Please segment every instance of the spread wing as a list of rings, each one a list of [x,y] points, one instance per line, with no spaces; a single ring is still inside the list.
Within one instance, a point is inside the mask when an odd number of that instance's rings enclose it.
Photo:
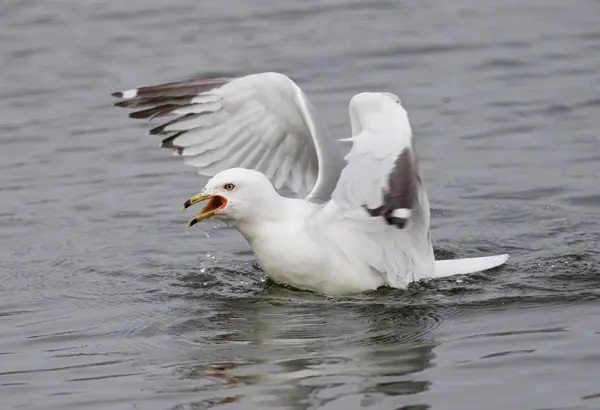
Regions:
[[[318,221],[329,226],[328,233],[353,265],[364,264],[384,276],[388,285],[395,287],[404,287],[414,280],[478,272],[503,265],[509,257],[505,254],[485,257],[435,261],[430,236],[430,213],[428,196],[419,175],[418,160],[413,142],[412,131],[406,110],[401,106],[399,97],[389,93],[361,93],[351,99],[349,110],[352,128],[352,148],[346,157],[347,165],[343,170],[330,202],[317,217]]]
[[[352,130],[352,148],[346,157],[347,165],[343,170],[332,196],[332,200],[323,210],[319,216],[322,222],[329,224],[328,232],[354,264],[365,264],[386,277],[388,285],[396,287],[404,287],[411,281],[434,276],[434,257],[429,232],[430,216],[428,198],[418,172],[417,156],[413,144],[411,127],[406,112],[397,96],[387,93],[362,93],[353,97],[349,107]]]
[[[200,174],[210,177],[223,170],[237,167],[253,169],[264,173],[278,190],[286,185],[299,196],[308,195],[307,199],[328,200],[344,165],[342,145],[331,137],[325,125],[318,119],[314,108],[303,91],[287,76],[277,73],[260,73],[237,78],[207,78],[175,82],[116,92],[112,95],[122,99],[116,106],[137,110],[129,114],[131,118],[151,119],[172,116],[176,117],[151,129],[149,134],[162,136],[161,147],[171,149],[175,155],[184,157],[185,163],[198,169]]]

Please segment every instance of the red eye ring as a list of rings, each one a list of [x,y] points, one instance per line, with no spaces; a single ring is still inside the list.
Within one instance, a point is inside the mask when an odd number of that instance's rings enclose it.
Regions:
[[[231,183],[228,183],[223,186],[223,187],[225,190],[232,191],[235,187],[235,185]]]

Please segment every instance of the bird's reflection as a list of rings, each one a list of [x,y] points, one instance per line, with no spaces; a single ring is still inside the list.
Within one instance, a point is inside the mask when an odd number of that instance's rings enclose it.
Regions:
[[[211,378],[220,380],[224,389],[239,386],[252,387],[252,402],[266,406],[306,409],[348,396],[364,397],[375,401],[391,397],[418,394],[428,389],[430,382],[418,374],[432,365],[436,341],[430,332],[439,322],[433,308],[416,304],[396,291],[386,295],[379,292],[352,298],[333,299],[314,294],[274,286],[250,296],[238,298],[223,298],[211,304],[212,313],[209,317],[190,319],[181,325],[187,329],[185,333],[195,341],[194,349],[189,349],[190,359],[181,371],[189,378]]]

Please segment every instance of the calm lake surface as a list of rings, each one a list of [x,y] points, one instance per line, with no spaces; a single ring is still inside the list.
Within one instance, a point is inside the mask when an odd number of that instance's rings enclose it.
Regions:
[[[600,409],[600,1],[481,1],[303,0],[143,1],[3,0],[0,9],[0,409],[354,409]],[[355,92],[387,90],[400,95],[411,119],[432,207],[432,235],[438,256],[445,258],[511,253],[507,266],[490,272],[411,286],[407,291],[385,289],[353,297],[330,298],[276,286],[263,279],[245,242],[235,230],[220,224],[204,223],[208,238],[198,229],[184,230],[189,214],[181,215],[178,207],[207,182],[147,135],[148,123],[128,119],[126,111],[112,106],[111,91],[210,74],[240,75],[262,71],[281,71],[295,80],[306,92],[339,138],[349,136],[348,101]]]

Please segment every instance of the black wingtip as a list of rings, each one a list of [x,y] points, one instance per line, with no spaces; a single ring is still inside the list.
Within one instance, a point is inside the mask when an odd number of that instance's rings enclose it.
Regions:
[[[385,218],[388,224],[396,226],[399,229],[403,229],[405,228],[408,221],[408,219],[406,218],[393,217],[393,216],[386,215]]]

